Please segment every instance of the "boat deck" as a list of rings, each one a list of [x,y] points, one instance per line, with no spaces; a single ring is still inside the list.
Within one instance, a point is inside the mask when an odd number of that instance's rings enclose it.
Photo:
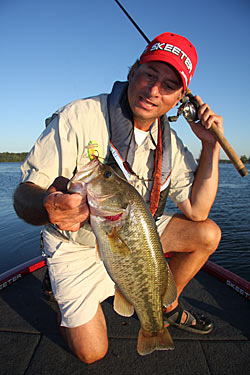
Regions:
[[[70,375],[79,374],[114,374],[125,375],[136,374],[199,375],[250,374],[250,305],[249,301],[202,270],[185,290],[182,301],[185,307],[204,312],[214,321],[215,327],[212,333],[206,336],[191,334],[173,327],[169,329],[175,343],[175,351],[156,351],[149,355],[143,356],[138,355],[136,350],[137,336],[140,324],[136,316],[125,318],[118,315],[112,309],[112,298],[104,302],[103,307],[107,322],[110,344],[108,353],[104,359],[88,366],[80,362],[67,348],[57,329],[55,304],[43,299],[41,293],[41,283],[45,270],[45,267],[29,275],[1,291],[0,310],[1,314],[0,331],[0,373],[9,375],[58,374]]]

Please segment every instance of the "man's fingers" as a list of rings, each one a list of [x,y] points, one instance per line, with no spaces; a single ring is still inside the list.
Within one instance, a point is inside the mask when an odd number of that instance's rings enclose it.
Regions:
[[[44,201],[44,206],[47,210],[50,222],[57,225],[59,229],[63,230],[76,231],[80,228],[81,223],[85,222],[89,216],[89,209],[86,203],[86,198],[78,194],[64,194],[61,192],[54,192],[47,195]]]
[[[63,194],[63,196],[58,196],[58,199],[57,204],[60,205],[61,209],[66,209],[64,210],[77,208],[85,203],[86,203],[86,198],[85,198],[79,194],[75,193],[76,194]]]
[[[75,224],[71,224],[71,225],[67,223],[68,224],[58,223],[57,226],[60,230],[69,231],[75,232],[79,230],[80,228],[80,223]]]
[[[58,176],[60,177],[57,177],[47,191],[52,192],[58,191],[65,192],[67,191],[67,185],[69,181],[70,180],[62,176]]]
[[[44,204],[46,208],[46,209],[50,207],[51,207],[51,209],[61,210],[63,210],[61,211],[74,209],[86,203],[86,198],[77,193],[73,194],[64,194],[60,191],[56,191],[56,192],[51,193],[46,196]]]

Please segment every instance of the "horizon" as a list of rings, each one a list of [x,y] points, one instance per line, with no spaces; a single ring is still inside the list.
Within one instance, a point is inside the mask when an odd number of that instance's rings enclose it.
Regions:
[[[145,41],[118,6],[114,0],[94,0],[86,6],[82,0],[73,0],[70,4],[65,0],[35,2],[31,0],[15,1],[0,4],[0,28],[2,39],[1,79],[2,89],[0,93],[1,113],[1,128],[5,130],[0,142],[0,152],[20,152],[24,149],[29,151],[45,127],[45,119],[53,114],[59,108],[74,100],[110,91],[114,82],[126,80],[128,69],[140,55],[146,46]],[[152,1],[143,0],[143,12],[141,12],[142,1],[121,0],[122,5],[151,40],[162,32],[169,31],[186,36],[196,47],[198,54],[198,64],[194,77],[189,86],[194,94],[198,94],[218,114],[224,116],[224,129],[225,137],[239,156],[250,156],[250,132],[248,108],[250,101],[250,72],[249,68],[250,52],[250,2],[243,0],[211,0],[209,4],[194,0],[191,5],[182,0],[177,3],[167,3],[162,0],[156,0],[152,12]],[[176,123],[170,125],[197,159],[201,149],[201,143],[195,136],[184,118],[180,118]],[[167,115],[176,115],[176,107]],[[222,150],[220,158],[228,158]]]
[[[0,155],[7,153],[8,154],[27,154],[30,152],[28,151],[12,152],[6,151],[2,151],[1,150]],[[233,164],[233,163],[230,159],[226,158],[221,158],[221,156],[219,160],[220,162],[222,161],[224,162]],[[249,156],[245,155],[241,155],[238,157],[242,157],[246,156],[248,160],[247,164],[249,164],[250,162],[250,154]],[[194,158],[197,160],[199,160],[199,158]],[[0,161],[1,163],[1,159]]]

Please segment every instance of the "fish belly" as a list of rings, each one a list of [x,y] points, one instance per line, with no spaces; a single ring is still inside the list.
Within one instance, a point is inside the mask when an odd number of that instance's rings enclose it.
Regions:
[[[134,214],[128,219],[120,227],[115,225],[105,225],[96,217],[91,218],[91,224],[98,241],[102,258],[108,273],[124,296],[134,307],[136,311],[142,327],[144,331],[154,334],[163,328],[162,305],[162,298],[165,293],[168,282],[168,275],[169,271],[167,263],[163,257],[161,247],[158,236],[150,235],[147,225],[139,220],[135,221]]]

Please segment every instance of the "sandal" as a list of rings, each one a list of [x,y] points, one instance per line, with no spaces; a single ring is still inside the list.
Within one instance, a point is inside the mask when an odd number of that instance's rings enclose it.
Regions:
[[[178,306],[174,309],[168,313],[163,311],[164,322],[165,326],[172,325],[178,328],[191,332],[201,334],[206,334],[210,333],[213,329],[213,323],[206,318],[202,315],[194,314],[193,312],[191,313],[186,310],[183,309],[182,305],[178,304]],[[185,321],[181,324],[183,313],[185,312],[187,316]],[[192,323],[195,321],[195,324]]]

